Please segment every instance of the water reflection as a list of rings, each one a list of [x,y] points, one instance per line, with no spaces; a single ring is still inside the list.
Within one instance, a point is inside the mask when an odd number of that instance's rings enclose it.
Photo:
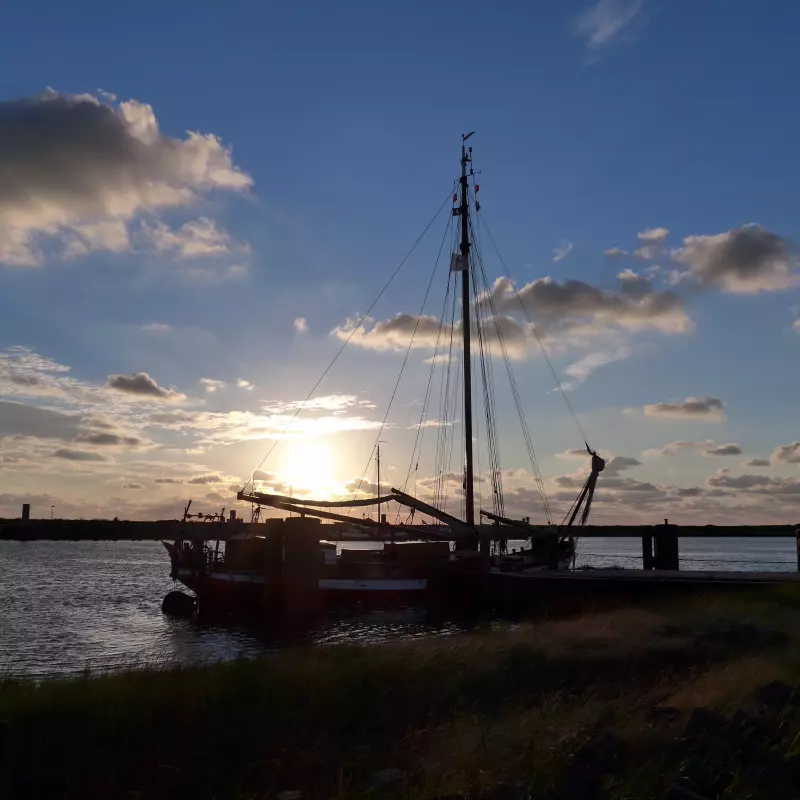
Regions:
[[[71,673],[87,668],[102,670],[152,663],[191,664],[258,655],[299,641],[306,644],[371,643],[400,638],[450,635],[476,624],[470,619],[437,618],[416,607],[371,612],[354,606],[342,617],[327,617],[315,629],[287,639],[286,633],[271,625],[251,626],[208,624],[165,617],[160,610],[161,599],[174,585],[168,576],[169,564],[162,546],[155,542],[0,542],[0,671],[21,674]],[[786,539],[752,540],[681,540],[682,569],[725,569],[796,570],[795,541]],[[578,563],[639,567],[641,556],[637,539],[584,540],[580,545]]]

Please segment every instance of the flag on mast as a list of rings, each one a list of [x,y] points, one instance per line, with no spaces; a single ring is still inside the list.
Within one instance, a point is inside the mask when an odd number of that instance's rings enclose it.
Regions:
[[[451,260],[450,271],[453,272],[466,271],[466,260],[462,254],[458,253],[452,253]]]

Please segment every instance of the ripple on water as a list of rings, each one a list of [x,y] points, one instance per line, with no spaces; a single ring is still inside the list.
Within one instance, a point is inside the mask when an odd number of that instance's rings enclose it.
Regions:
[[[169,578],[169,562],[160,542],[0,542],[0,673],[27,674],[72,673],[88,667],[97,671],[155,663],[167,665],[200,663],[258,655],[275,649],[280,643],[251,628],[210,626],[166,617],[159,609],[163,596],[175,586]],[[431,623],[420,609],[401,609],[392,611],[360,613],[329,621],[314,634],[313,641],[321,645],[380,642],[398,638],[449,635],[463,628],[452,622]],[[795,541],[791,539],[749,540],[699,539],[681,542],[682,566],[697,569],[796,570]],[[629,539],[580,541],[578,564],[640,566],[640,542]]]

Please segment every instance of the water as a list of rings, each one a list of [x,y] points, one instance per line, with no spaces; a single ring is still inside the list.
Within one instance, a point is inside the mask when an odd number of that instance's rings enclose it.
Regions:
[[[259,631],[236,627],[208,626],[189,620],[176,620],[161,614],[161,598],[175,586],[169,578],[169,560],[160,542],[0,542],[0,673],[33,674],[71,673],[88,668],[100,671],[156,661],[163,664],[190,664],[252,656],[274,649],[278,644]],[[681,565],[683,569],[753,569],[763,571],[796,571],[795,542],[790,539],[697,539],[681,541]],[[317,645],[339,642],[378,642],[393,638],[448,635],[462,629],[456,622],[432,622],[419,608],[359,614],[325,623],[312,637]],[[638,539],[587,539],[579,543],[578,565],[640,567],[642,558]]]

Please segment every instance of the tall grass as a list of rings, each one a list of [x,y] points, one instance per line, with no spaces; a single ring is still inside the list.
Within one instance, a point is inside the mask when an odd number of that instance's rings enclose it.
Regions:
[[[799,662],[792,597],[773,594],[768,597],[699,598],[679,606],[633,609],[452,637],[368,647],[338,646],[287,651],[259,659],[191,668],[139,668],[119,673],[44,680],[0,679],[0,798],[267,798],[284,789],[302,789],[307,797],[434,797],[443,792],[491,785],[502,780],[528,780],[534,796],[543,795],[560,773],[577,742],[591,739],[598,730],[612,730],[635,743],[655,735],[645,716],[650,708],[667,702],[686,714],[696,705],[736,706],[759,684],[778,677],[794,680]],[[783,631],[782,638],[758,635],[708,638],[707,633],[745,622],[766,634]],[[401,787],[373,787],[373,774],[392,766],[406,775]]]

